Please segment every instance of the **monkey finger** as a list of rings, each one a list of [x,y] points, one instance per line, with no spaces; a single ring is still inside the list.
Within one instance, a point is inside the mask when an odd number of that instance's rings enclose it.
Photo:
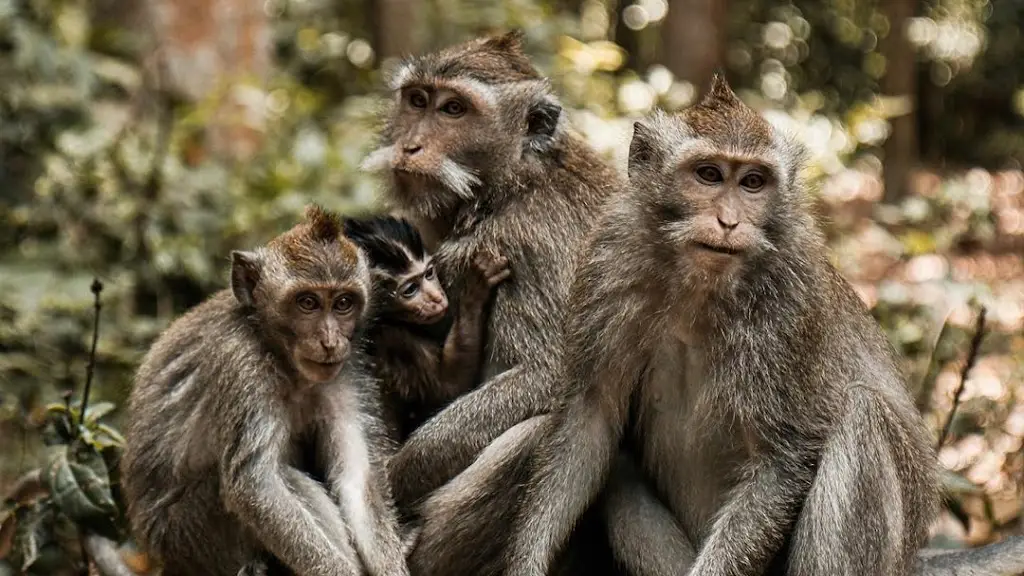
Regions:
[[[507,258],[499,257],[497,259],[489,263],[489,265],[485,268],[484,273],[487,276],[492,276],[502,271],[509,269],[508,261]]]
[[[502,282],[509,278],[512,274],[511,270],[506,268],[494,274],[488,275],[487,279],[489,286],[494,286],[501,282]]]
[[[479,270],[484,270],[491,266],[493,262],[497,257],[496,255],[492,254],[485,250],[481,250],[475,254],[473,261],[475,267]]]

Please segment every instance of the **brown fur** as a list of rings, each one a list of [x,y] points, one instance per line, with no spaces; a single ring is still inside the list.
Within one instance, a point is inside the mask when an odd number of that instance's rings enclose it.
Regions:
[[[551,432],[540,444],[506,559],[506,574],[542,576],[579,516],[603,486],[621,442],[628,447],[665,508],[628,508],[610,521],[627,536],[615,539],[618,558],[635,574],[763,575],[905,575],[911,569],[937,504],[934,456],[924,427],[905,388],[890,344],[855,294],[828,261],[822,237],[800,198],[806,193],[793,176],[799,169],[799,152],[737,99],[718,77],[709,96],[690,111],[673,118],[660,113],[637,127],[630,151],[630,190],[611,205],[588,249],[570,297],[563,377],[574,392]],[[659,534],[660,548],[645,546],[646,534]]]
[[[490,84],[510,83],[541,78],[524,52],[522,45],[523,33],[519,30],[504,35],[475,39],[460,45],[453,46],[417,59],[416,74],[412,79],[426,84],[435,82],[439,79],[469,77]]]
[[[391,86],[397,98],[380,144],[368,164],[388,170],[390,205],[415,221],[434,248],[435,260],[451,301],[456,305],[464,296],[476,253],[489,249],[507,258],[515,277],[496,288],[488,326],[481,384],[446,407],[412,434],[390,463],[396,499],[402,508],[423,510],[423,532],[409,562],[415,574],[485,574],[496,558],[492,551],[504,538],[502,521],[515,497],[516,466],[543,426],[526,423],[558,405],[562,384],[554,377],[564,308],[577,256],[605,200],[623,185],[621,177],[565,126],[561,107],[550,93],[547,81],[534,71],[515,36],[494,39],[476,40],[435,53],[412,58],[399,67]],[[489,103],[456,119],[444,117],[433,100],[425,110],[411,106],[412,91],[427,89],[438,95],[440,86],[473,93],[476,99],[455,93],[470,105],[477,101]],[[446,159],[474,178],[454,177],[440,168]],[[416,165],[420,178],[404,176],[399,168],[406,162]],[[452,489],[442,489],[418,508],[416,504],[451,480]],[[585,559],[601,558],[594,548]],[[497,439],[502,449],[489,450]]]
[[[261,571],[273,558],[296,574],[353,576],[367,569],[374,574],[407,575],[384,468],[384,447],[375,382],[367,376],[357,342],[369,310],[369,272],[357,250],[338,233],[337,217],[312,207],[306,221],[255,251],[233,253],[232,290],[222,290],[175,321],[155,342],[139,368],[129,402],[128,445],[121,466],[129,517],[136,539],[163,564],[164,576],[194,575],[235,576],[241,569]]]

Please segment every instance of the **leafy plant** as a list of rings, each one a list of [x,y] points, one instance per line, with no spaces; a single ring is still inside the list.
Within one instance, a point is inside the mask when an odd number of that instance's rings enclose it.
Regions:
[[[108,562],[120,556],[98,553],[97,547],[113,548],[129,536],[119,489],[118,465],[125,443],[124,437],[103,419],[116,409],[111,402],[88,403],[93,377],[99,328],[101,283],[95,279],[92,286],[95,310],[92,345],[86,383],[79,407],[71,406],[71,392],[65,394],[65,402],[46,406],[47,425],[43,437],[50,447],[45,465],[26,474],[0,507],[0,554],[14,570],[31,574],[55,574],[72,568],[78,562],[88,563],[106,575],[134,574],[124,565],[98,566],[98,562]]]

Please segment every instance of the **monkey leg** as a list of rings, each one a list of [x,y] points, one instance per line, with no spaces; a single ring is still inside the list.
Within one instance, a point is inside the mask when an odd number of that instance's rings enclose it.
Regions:
[[[514,426],[483,450],[474,463],[450,482],[430,495],[420,507],[422,525],[416,546],[409,558],[410,573],[416,576],[438,576],[450,574],[497,575],[503,573],[501,546],[508,538],[508,526],[513,522],[521,488],[529,478],[529,457],[550,421],[550,416],[542,414]]]
[[[544,435],[531,460],[529,485],[520,504],[507,554],[509,574],[520,576],[544,576],[548,573],[569,540],[576,524],[596,500],[608,477],[623,430],[624,400],[629,395],[619,394],[615,399],[596,386],[573,399],[566,408],[553,417],[552,432]]]
[[[686,574],[696,557],[696,549],[671,512],[651,490],[642,474],[628,455],[620,451],[600,502],[603,521],[607,528],[609,541],[614,557],[631,576],[664,576]]]
[[[935,506],[915,488],[926,484],[926,471],[915,469],[910,458],[901,458],[899,453],[912,447],[906,431],[900,426],[898,414],[904,407],[887,405],[880,393],[854,386],[850,391],[844,415],[825,444],[816,473],[795,526],[790,545],[787,574],[791,576],[808,576],[824,574],[843,576],[870,574],[881,576],[903,576],[909,572],[918,546],[925,536]]]

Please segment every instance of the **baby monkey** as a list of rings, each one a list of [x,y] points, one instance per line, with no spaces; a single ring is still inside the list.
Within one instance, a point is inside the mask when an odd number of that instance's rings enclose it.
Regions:
[[[370,312],[370,275],[365,258],[343,234],[340,218],[314,206],[307,209],[305,221],[256,250],[232,253],[231,289],[223,290],[175,321],[152,346],[138,371],[130,399],[127,449],[121,467],[131,526],[139,539],[163,564],[163,576],[266,574],[288,573],[305,576],[408,576],[384,466],[384,438],[378,418],[377,392],[357,346]]]
[[[507,259],[487,251],[477,253],[467,278],[463,279],[466,286],[446,336],[442,335],[449,306],[447,296],[418,230],[406,220],[389,216],[345,219],[345,234],[366,253],[370,265],[377,312],[369,330],[370,353],[382,391],[385,422],[393,439],[401,443],[424,421],[455,398],[471,389],[477,379],[481,362],[487,306],[494,288],[510,276]]]

